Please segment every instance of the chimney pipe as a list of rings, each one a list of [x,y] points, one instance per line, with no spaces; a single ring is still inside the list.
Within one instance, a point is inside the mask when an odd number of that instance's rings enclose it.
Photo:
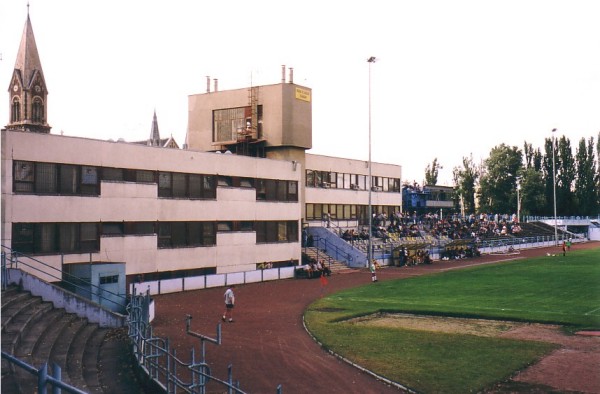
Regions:
[[[292,84],[293,84],[293,69],[291,66],[289,69],[289,83]]]
[[[210,93],[210,76],[206,76],[206,93]]]
[[[214,81],[214,92],[217,92],[218,90],[218,79],[216,78],[212,81]]]
[[[282,84],[285,83],[285,78],[286,66],[284,65],[280,66],[282,67],[282,73],[281,82]]]

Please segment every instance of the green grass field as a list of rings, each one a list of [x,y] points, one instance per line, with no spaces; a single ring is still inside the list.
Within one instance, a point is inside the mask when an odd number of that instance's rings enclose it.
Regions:
[[[600,329],[600,249],[569,252],[567,256],[547,256],[450,271],[444,273],[401,280],[380,282],[345,291],[321,299],[306,309],[305,320],[308,328],[324,346],[385,377],[421,392],[430,393],[453,393],[476,392],[511,376],[514,372],[531,364],[556,347],[546,343],[458,334],[452,334],[384,327],[374,327],[352,324],[347,319],[379,312],[405,313],[561,324],[568,331],[587,329]]]

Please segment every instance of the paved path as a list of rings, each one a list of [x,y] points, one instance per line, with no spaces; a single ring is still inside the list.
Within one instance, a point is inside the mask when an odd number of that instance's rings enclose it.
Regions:
[[[250,393],[276,393],[277,385],[281,384],[283,393],[398,393],[398,390],[343,362],[321,349],[305,331],[302,322],[302,315],[307,306],[322,295],[320,280],[291,279],[235,286],[236,297],[235,322],[222,324],[222,345],[206,344],[206,354],[214,375],[220,378],[226,378],[228,365],[233,365],[233,378],[241,383],[241,389]],[[223,288],[210,289],[156,296],[156,317],[153,323],[155,335],[169,338],[180,359],[188,360],[191,347],[201,348],[199,340],[185,333],[185,314],[193,315],[191,330],[213,337],[223,311]],[[378,273],[378,279],[382,281],[419,275],[504,260],[543,255],[548,252],[559,253],[558,248],[525,250],[519,255],[497,255],[457,261],[437,261],[430,265],[406,268],[383,268]],[[326,294],[371,282],[367,269],[354,272],[330,276]],[[578,247],[599,247],[600,243],[595,242],[573,246]]]

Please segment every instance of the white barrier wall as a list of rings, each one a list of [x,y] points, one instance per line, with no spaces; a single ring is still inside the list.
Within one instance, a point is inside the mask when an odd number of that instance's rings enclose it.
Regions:
[[[174,279],[169,279],[157,281],[151,281],[131,284],[130,293],[134,292],[138,294],[148,291],[150,295],[165,294],[193,290],[217,287],[223,287],[231,284],[236,285],[283,279],[289,279],[294,277],[295,266],[290,267],[274,268],[270,269],[220,274]]]

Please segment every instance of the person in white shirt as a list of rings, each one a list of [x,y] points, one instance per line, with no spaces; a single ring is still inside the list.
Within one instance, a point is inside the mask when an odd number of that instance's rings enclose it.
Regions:
[[[222,319],[224,321],[234,322],[233,321],[233,316],[232,316],[235,303],[235,296],[233,290],[234,286],[233,285],[229,285],[225,293],[224,292],[225,310],[223,314]]]

